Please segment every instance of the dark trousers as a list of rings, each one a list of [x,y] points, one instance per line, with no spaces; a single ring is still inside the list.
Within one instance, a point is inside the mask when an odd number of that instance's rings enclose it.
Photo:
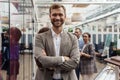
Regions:
[[[79,80],[80,70],[79,66],[77,66],[76,69],[75,69],[78,80]]]

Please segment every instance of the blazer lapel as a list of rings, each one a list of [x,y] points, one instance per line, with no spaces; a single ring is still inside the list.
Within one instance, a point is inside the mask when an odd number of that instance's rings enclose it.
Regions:
[[[59,50],[60,54],[58,55],[62,56],[63,54],[62,53],[64,52],[62,51],[64,47],[65,49],[64,44],[65,42],[66,44],[66,42],[65,38],[66,40],[66,34],[63,30],[63,33],[61,35],[61,39],[60,48],[60,52]]]
[[[48,47],[50,51],[49,50],[49,54],[52,56],[55,56],[55,47],[53,41],[52,33],[50,29],[48,32],[47,39],[48,46],[45,47]]]

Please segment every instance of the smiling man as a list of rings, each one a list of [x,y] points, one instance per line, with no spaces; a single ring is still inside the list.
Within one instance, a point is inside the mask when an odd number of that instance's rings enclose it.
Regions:
[[[80,58],[78,45],[77,38],[72,34],[68,32],[64,32],[63,29],[63,25],[65,21],[66,17],[66,10],[64,6],[59,4],[54,4],[50,7],[49,12],[50,12],[49,16],[52,24],[52,28],[46,32],[42,33],[37,35],[35,41],[35,57],[37,60],[37,61],[42,65],[37,68],[39,68],[39,72],[37,72],[36,76],[36,80],[77,80],[76,74],[75,73],[75,69],[79,62],[79,58]]]

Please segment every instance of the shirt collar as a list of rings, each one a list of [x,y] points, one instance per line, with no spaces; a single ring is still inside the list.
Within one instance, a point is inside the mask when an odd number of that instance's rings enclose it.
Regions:
[[[80,35],[79,40],[83,40],[82,35],[81,37]]]
[[[57,34],[54,32],[52,28],[51,27],[52,37],[61,36],[61,34],[64,32],[62,31],[61,33]]]

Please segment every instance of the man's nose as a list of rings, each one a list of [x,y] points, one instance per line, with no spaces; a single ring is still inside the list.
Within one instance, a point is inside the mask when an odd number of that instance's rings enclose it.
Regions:
[[[58,15],[57,14],[56,19],[60,19],[60,16]]]

